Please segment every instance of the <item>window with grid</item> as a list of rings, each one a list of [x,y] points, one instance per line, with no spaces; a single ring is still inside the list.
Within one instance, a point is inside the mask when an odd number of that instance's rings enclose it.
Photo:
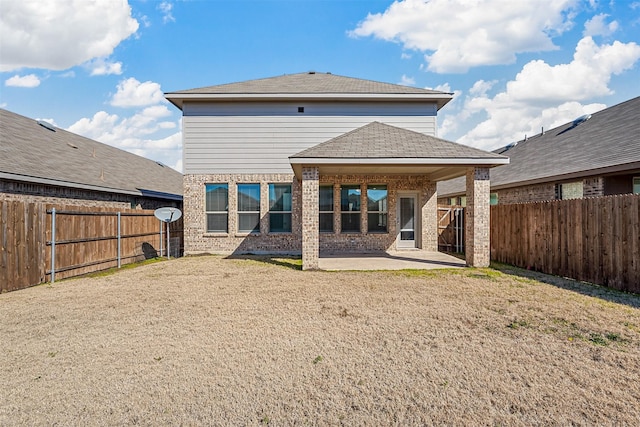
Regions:
[[[341,188],[341,231],[344,233],[360,233],[360,207],[361,191],[359,185],[343,185]]]
[[[260,233],[260,184],[238,184],[237,187],[238,222],[238,232]]]
[[[388,217],[387,204],[388,199],[387,196],[387,185],[369,185],[367,188],[367,206],[368,232],[387,232],[387,221]]]
[[[564,183],[556,185],[556,198],[564,200],[571,199],[576,199],[583,198],[583,181],[577,181],[579,182]]]
[[[319,187],[319,231],[321,232],[330,233],[334,231],[333,225],[334,215],[334,204],[333,185],[323,185]]]
[[[292,228],[291,224],[292,212],[292,186],[289,184],[269,184],[269,227],[270,232],[282,233],[287,232],[291,232]]]
[[[205,200],[206,222],[206,231],[212,233],[228,233],[228,184],[206,184],[205,187],[206,193]]]

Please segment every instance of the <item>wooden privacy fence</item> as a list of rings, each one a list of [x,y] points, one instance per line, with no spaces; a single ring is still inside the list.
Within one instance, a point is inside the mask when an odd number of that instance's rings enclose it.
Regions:
[[[640,293],[640,195],[622,195],[591,198],[508,205],[491,206],[491,260],[502,262],[547,273],[603,285],[616,289]]]
[[[2,245],[0,256],[0,292],[15,290],[37,284],[106,269],[162,255],[161,251],[166,248],[166,236],[162,236],[161,224],[151,210],[141,210],[52,205],[48,204],[13,201],[2,201],[1,212],[0,241]],[[171,223],[171,255],[178,256],[183,245],[182,236],[182,220]]]

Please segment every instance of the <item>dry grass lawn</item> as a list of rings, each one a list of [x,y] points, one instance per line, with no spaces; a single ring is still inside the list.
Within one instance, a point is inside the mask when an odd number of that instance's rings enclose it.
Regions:
[[[354,272],[301,272],[292,261],[232,259],[208,256],[187,258],[146,265],[105,276],[76,279],[0,295],[0,425],[423,425],[640,425],[640,297],[517,270],[467,269],[446,271]]]

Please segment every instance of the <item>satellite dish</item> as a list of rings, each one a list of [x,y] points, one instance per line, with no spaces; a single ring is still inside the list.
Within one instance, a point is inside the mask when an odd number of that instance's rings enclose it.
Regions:
[[[155,209],[154,214],[156,218],[163,222],[169,223],[177,220],[182,217],[182,212],[178,208],[168,207],[164,207]]]

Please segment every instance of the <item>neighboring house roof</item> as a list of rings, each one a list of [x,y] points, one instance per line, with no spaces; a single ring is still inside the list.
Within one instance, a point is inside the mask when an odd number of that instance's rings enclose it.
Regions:
[[[620,172],[627,170],[640,169],[640,96],[593,114],[588,120],[570,122],[520,142],[504,152],[504,148],[496,151],[502,152],[511,159],[510,165],[491,170],[491,187],[496,190],[506,188],[552,181],[558,181],[583,177],[593,175]],[[465,192],[464,180],[457,179],[438,183],[438,193],[442,196],[458,194]]]
[[[377,122],[373,122],[366,125],[290,156],[290,162],[297,174],[303,164],[318,165],[345,165],[349,168],[365,167],[374,171],[382,166],[386,169],[409,173],[429,173],[432,179],[444,179],[463,174],[467,166],[476,165],[494,166],[508,163],[508,157],[499,154],[488,152],[409,130]]]
[[[372,100],[376,99],[387,100],[411,100],[422,101],[429,100],[437,103],[439,109],[452,99],[451,93],[380,82],[340,76],[329,73],[305,72],[301,73],[220,85],[185,90],[167,93],[165,97],[180,109],[184,101],[188,100],[271,99],[311,99],[322,100],[349,99]]]
[[[181,200],[183,191],[182,174],[169,167],[156,162],[58,128],[49,124],[37,121],[0,108],[0,179],[28,182],[116,193],[145,196],[156,198]]]

